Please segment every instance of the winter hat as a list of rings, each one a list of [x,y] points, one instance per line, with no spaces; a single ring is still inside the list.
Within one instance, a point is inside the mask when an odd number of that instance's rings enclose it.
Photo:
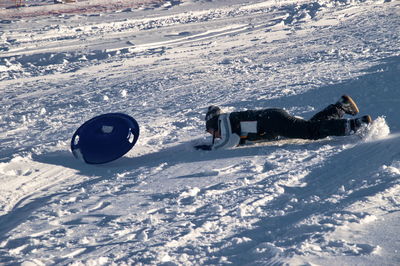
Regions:
[[[221,109],[218,106],[212,105],[210,106],[209,106],[205,117],[206,125],[206,129],[212,129],[217,130],[218,128],[218,117],[221,113]]]

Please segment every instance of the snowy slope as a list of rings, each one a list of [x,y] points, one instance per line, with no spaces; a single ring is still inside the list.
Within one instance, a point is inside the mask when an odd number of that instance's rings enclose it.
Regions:
[[[222,265],[396,265],[400,260],[399,220],[400,202],[400,131],[399,112],[400,98],[399,1],[296,1],[248,0],[124,1],[94,8],[98,2],[89,0],[78,4],[30,6],[19,9],[0,9],[0,224],[0,263],[7,265],[140,265],[201,265],[205,264]],[[212,141],[204,132],[204,110],[211,104],[217,104],[227,111],[269,107],[283,107],[293,114],[307,118],[334,101],[344,93],[350,94],[357,102],[363,114],[370,114],[376,121],[357,135],[329,138],[317,141],[291,140],[255,144],[223,151],[194,151],[192,145]],[[74,158],[69,150],[69,142],[75,130],[85,121],[100,113],[121,112],[134,116],[141,126],[141,135],[135,147],[121,159],[100,166],[86,165]]]

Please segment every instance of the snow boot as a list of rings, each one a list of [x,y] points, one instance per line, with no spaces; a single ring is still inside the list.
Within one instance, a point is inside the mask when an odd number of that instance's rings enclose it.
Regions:
[[[342,109],[345,113],[353,116],[359,113],[359,110],[356,104],[353,99],[349,96],[347,95],[343,95],[335,105]]]
[[[355,132],[363,125],[367,125],[372,123],[372,119],[370,115],[366,115],[359,118],[353,119],[350,120],[350,126],[351,130]]]

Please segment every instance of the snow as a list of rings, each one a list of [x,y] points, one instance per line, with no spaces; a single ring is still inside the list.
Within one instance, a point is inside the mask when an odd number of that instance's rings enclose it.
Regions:
[[[400,260],[399,221],[400,207],[400,132],[399,111],[400,97],[399,2],[378,0],[281,0],[257,0],[107,1],[90,0],[57,5],[45,0],[18,8],[0,8],[0,263],[6,265],[226,265],[397,265]],[[298,116],[309,118],[317,111],[334,102],[344,93],[351,95],[360,107],[361,115],[370,114],[375,122],[351,136],[326,138],[318,141],[286,140],[256,144],[219,151],[194,151],[192,145],[212,142],[204,132],[204,115],[208,105],[215,104],[228,111],[274,107],[281,107]],[[133,116],[140,124],[141,135],[135,147],[122,158],[104,165],[88,165],[74,158],[69,149],[71,137],[79,126],[92,117],[106,112],[122,112]]]

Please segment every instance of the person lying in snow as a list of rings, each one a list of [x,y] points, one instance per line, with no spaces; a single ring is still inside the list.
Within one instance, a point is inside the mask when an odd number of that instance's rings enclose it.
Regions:
[[[367,115],[354,119],[343,119],[344,114],[348,114],[354,116],[359,113],[359,109],[353,99],[347,95],[343,95],[335,104],[331,104],[308,120],[293,116],[283,109],[277,108],[271,108],[259,110],[251,110],[228,113],[222,113],[219,107],[213,105],[209,107],[205,118],[206,124],[206,131],[213,135],[212,145],[201,145],[195,146],[196,149],[211,150],[228,148],[244,144],[248,141],[265,141],[278,139],[279,137],[290,138],[310,139],[312,140],[324,138],[328,136],[344,136],[353,134],[364,124],[368,124],[372,123],[371,116]]]

